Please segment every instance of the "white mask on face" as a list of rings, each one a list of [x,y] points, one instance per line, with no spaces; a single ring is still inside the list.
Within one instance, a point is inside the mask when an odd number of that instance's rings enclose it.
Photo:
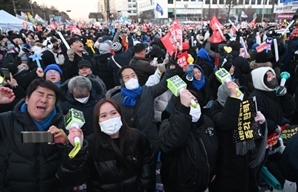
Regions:
[[[139,86],[138,79],[132,78],[130,80],[125,83],[125,87],[130,90],[133,90],[138,88]]]
[[[76,100],[81,103],[86,104],[88,102],[89,98],[89,96],[81,98],[73,98]]]
[[[108,135],[110,135],[110,136],[115,134],[119,132],[119,131],[122,126],[122,124],[121,117],[115,117],[117,118],[113,118],[103,121],[104,122],[99,122],[99,126],[100,126],[102,132]]]
[[[199,104],[196,108],[194,108],[191,106],[190,105],[191,110],[190,108],[190,113],[189,113],[192,117],[192,122],[196,122],[200,119],[201,113],[201,109]]]

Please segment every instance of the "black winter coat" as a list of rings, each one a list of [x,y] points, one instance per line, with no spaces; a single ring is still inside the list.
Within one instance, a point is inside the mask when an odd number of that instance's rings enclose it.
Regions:
[[[211,117],[215,125],[218,134],[219,148],[218,163],[216,177],[209,187],[209,192],[258,192],[257,181],[257,173],[258,167],[251,169],[248,164],[253,160],[253,156],[256,152],[255,150],[249,151],[244,155],[236,155],[236,145],[233,141],[233,130],[238,128],[238,120],[240,109],[240,100],[235,98],[228,97],[223,108],[216,100],[216,104],[221,107],[212,108]]]
[[[107,53],[105,54],[100,54],[97,58],[97,63],[96,70],[97,68],[97,73],[101,79],[102,79],[106,86],[107,91],[108,90],[115,87],[113,77],[113,71],[108,68],[108,63],[112,55],[111,53]]]
[[[44,191],[59,192],[73,191],[73,187],[63,187],[55,175],[60,165],[61,159],[60,148],[62,148],[62,144],[49,145],[48,143],[26,144],[22,143],[21,135],[21,131],[38,131],[38,129],[27,112],[23,113],[20,112],[20,109],[25,100],[21,100],[15,107],[13,111],[7,112],[0,114],[0,171],[0,191],[6,192],[11,191],[21,191],[40,192]],[[64,128],[64,120],[62,112],[58,104],[56,107],[57,113],[52,120],[51,126],[52,124],[59,128]]]
[[[115,152],[111,143],[105,140],[97,141],[100,142],[100,154],[100,159],[98,161],[95,153],[96,139],[92,133],[84,142],[84,146],[76,156],[74,159],[69,159],[68,154],[73,147],[69,144],[65,148],[61,168],[57,174],[61,182],[70,185],[77,185],[86,181],[87,185],[87,192],[97,192],[101,191],[108,192],[134,192],[147,190],[150,185],[155,175],[154,156],[152,152],[151,144],[144,134],[133,128],[134,135],[128,134],[123,147],[125,156],[129,165],[126,170],[124,170],[123,176],[117,175],[118,166],[115,163]],[[137,154],[131,153],[129,149],[132,144],[137,145]]]
[[[268,135],[272,133],[277,127],[277,125],[281,126],[283,121],[284,114],[288,114],[294,111],[296,106],[295,103],[294,99],[292,98],[290,94],[285,94],[287,95],[281,97],[277,97],[275,91],[264,91],[255,89],[250,95],[250,97],[256,96],[257,101],[258,109],[265,117],[267,122],[268,131]]]
[[[161,125],[159,135],[159,144],[161,152],[161,159],[162,163],[161,172],[161,179],[167,192],[176,191],[201,192],[206,190],[211,180],[215,173],[215,169],[217,156],[218,142],[213,123],[207,116],[201,116],[200,120],[196,123],[192,123],[192,119],[189,114],[190,108],[184,106],[180,106],[179,109],[174,111],[169,120],[164,120]]]

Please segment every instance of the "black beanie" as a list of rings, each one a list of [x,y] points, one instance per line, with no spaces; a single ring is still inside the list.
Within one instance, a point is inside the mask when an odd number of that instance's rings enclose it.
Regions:
[[[269,54],[265,52],[267,51],[263,51],[256,54],[256,63],[264,63],[268,62],[269,56],[267,55]]]
[[[42,52],[43,55],[41,56],[44,66],[45,67],[49,65],[50,64],[56,64],[56,62],[54,54],[50,51],[48,50],[46,50]]]
[[[17,64],[13,63],[14,64],[8,64],[3,67],[6,68],[7,68],[12,75],[13,75],[18,72]]]

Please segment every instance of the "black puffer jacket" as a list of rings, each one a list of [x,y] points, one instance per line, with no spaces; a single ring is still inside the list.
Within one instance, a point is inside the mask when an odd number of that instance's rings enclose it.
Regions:
[[[125,156],[129,165],[122,176],[117,175],[117,167],[115,157],[115,152],[111,143],[105,140],[100,141],[100,153],[101,160],[97,160],[95,152],[96,140],[94,134],[90,135],[84,142],[84,146],[76,156],[74,159],[69,159],[68,154],[73,147],[69,144],[64,150],[61,168],[57,174],[61,182],[70,185],[77,185],[83,182],[87,181],[87,192],[97,192],[101,191],[110,192],[134,192],[147,190],[150,185],[155,173],[154,161],[151,144],[144,134],[137,130],[132,129],[132,133],[128,134],[123,147]],[[137,153],[132,153],[129,149],[132,144],[137,145]]]
[[[210,182],[215,173],[215,168],[217,156],[218,143],[213,123],[208,117],[202,116],[197,123],[192,123],[192,119],[189,114],[190,108],[181,105],[178,110],[175,110],[169,120],[164,120],[161,125],[159,135],[159,144],[161,151],[161,159],[162,163],[161,172],[161,178],[167,192],[176,191],[201,192],[207,189]]]
[[[46,191],[57,192],[72,191],[73,187],[63,187],[55,175],[60,165],[61,157],[59,149],[63,146],[59,144],[51,145],[46,143],[34,144],[24,144],[21,140],[21,131],[39,131],[27,112],[23,113],[20,112],[20,109],[25,100],[21,100],[15,107],[13,111],[2,113],[0,116],[0,173],[0,191],[24,191],[37,192]],[[53,119],[51,125],[54,125],[59,128],[64,128],[64,119],[60,107],[56,106],[57,114]]]
[[[68,87],[68,82],[70,81],[67,81],[59,87],[61,91],[61,95],[60,99],[58,103],[61,107],[64,115],[68,113],[69,109],[73,108],[82,111],[84,115],[85,121],[85,123],[81,129],[83,130],[85,136],[87,136],[93,133],[93,111],[94,107],[96,104],[100,99],[105,97],[103,90],[100,84],[95,80],[91,78],[89,78],[92,83],[92,88],[91,90],[89,99],[87,103],[83,104],[74,99],[73,95],[69,92]]]

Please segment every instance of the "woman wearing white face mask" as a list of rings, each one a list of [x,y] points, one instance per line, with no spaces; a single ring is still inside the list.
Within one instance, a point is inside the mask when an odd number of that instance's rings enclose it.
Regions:
[[[183,90],[179,97],[175,98],[174,99],[175,110],[170,117],[161,123],[159,134],[159,146],[161,150],[161,160],[162,164],[161,171],[161,180],[164,185],[165,191],[189,191],[194,192],[206,190],[215,173],[215,166],[217,157],[217,136],[212,121],[206,116],[201,114],[201,108],[199,104],[196,108],[191,107],[190,104],[191,99],[198,100],[195,96],[195,92],[187,90]]]
[[[87,182],[87,191],[103,191],[107,192],[122,191],[146,191],[150,185],[151,179],[155,174],[153,155],[151,144],[144,134],[137,130],[129,127],[123,117],[120,106],[112,99],[106,98],[99,101],[94,108],[93,119],[94,134],[90,135],[84,141],[81,149],[77,155],[72,159],[68,159],[68,152],[74,147],[74,138],[78,136],[83,142],[83,135],[81,129],[70,128],[68,137],[69,143],[66,147],[62,164],[62,169],[57,173],[62,183],[69,185],[77,185],[83,182]]]

